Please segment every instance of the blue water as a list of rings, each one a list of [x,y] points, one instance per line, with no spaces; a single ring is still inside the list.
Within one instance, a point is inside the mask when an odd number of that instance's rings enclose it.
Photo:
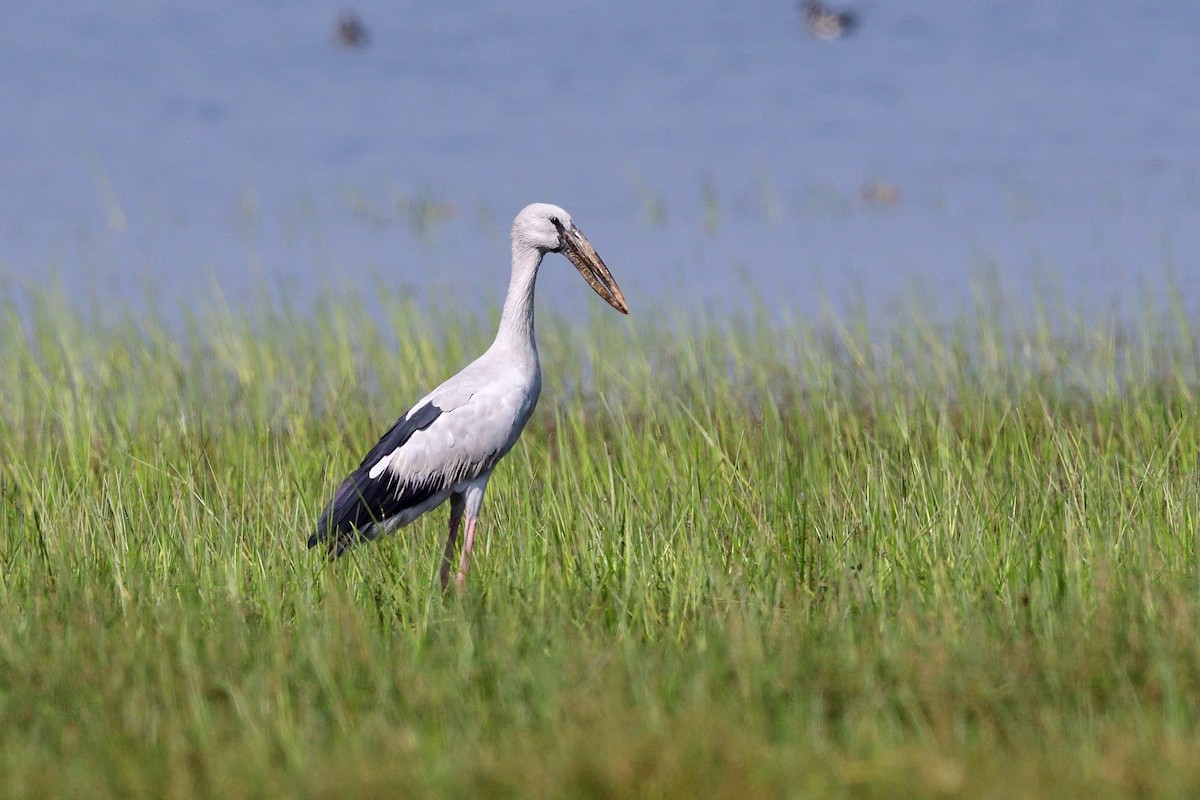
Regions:
[[[954,306],[986,275],[1017,299],[1047,292],[1081,309],[1135,308],[1173,284],[1189,299],[1200,270],[1200,5],[1190,2],[909,2],[860,4],[863,24],[856,35],[833,43],[811,38],[791,1],[623,4],[357,2],[370,41],[351,50],[334,41],[337,4],[293,2],[122,3],[119,11],[76,0],[56,4],[9,2],[0,29],[0,276],[10,287],[34,285],[57,273],[69,287],[110,299],[136,301],[148,287],[169,304],[189,305],[219,289],[238,303],[260,284],[306,304],[331,289],[391,285],[422,296],[462,295],[471,304],[497,300],[508,280],[507,229],[516,210],[535,199],[565,205],[608,263],[636,313],[735,309],[757,301],[801,315],[860,303],[877,312],[919,296]],[[581,313],[596,301],[562,258],[540,280],[544,300]]]

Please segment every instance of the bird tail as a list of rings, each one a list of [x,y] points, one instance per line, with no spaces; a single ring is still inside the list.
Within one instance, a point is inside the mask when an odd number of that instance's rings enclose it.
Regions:
[[[356,485],[353,475],[345,479],[335,492],[334,497],[322,512],[314,530],[307,540],[307,547],[311,549],[324,544],[328,557],[332,560],[340,557],[355,544],[360,535],[352,517],[346,513],[347,509],[343,502],[354,492]],[[374,527],[369,521],[363,528]]]
[[[341,557],[350,549],[361,542],[370,541],[377,537],[374,524],[370,524],[364,529],[349,527],[338,530],[328,526],[319,525],[307,540],[307,547],[311,549],[323,544],[331,561]]]

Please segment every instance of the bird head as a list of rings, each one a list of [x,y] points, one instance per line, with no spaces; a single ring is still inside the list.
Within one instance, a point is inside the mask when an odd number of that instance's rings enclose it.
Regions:
[[[535,203],[524,208],[515,218],[511,234],[514,247],[531,247],[542,253],[553,252],[561,253],[567,257],[593,289],[614,308],[624,314],[629,314],[623,294],[606,266],[595,250],[564,209],[551,204]]]

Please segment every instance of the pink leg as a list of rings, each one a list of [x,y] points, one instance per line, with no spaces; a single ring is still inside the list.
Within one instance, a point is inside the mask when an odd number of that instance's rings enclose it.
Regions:
[[[465,536],[459,566],[459,570],[456,576],[456,580],[459,590],[464,589],[473,545],[476,518],[472,514],[467,516]]]
[[[451,511],[449,523],[449,532],[439,572],[439,577],[443,593],[448,589],[449,579],[457,536],[465,505],[465,498],[461,494],[451,496]]]

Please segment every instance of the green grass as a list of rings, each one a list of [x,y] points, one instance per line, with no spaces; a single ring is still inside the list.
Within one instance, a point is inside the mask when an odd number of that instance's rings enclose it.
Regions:
[[[1200,359],[1197,332],[1175,305],[1130,327],[1082,321],[1061,310],[1016,311],[981,301],[978,312],[941,325],[915,311],[869,329],[862,321],[778,322],[757,315],[711,322],[596,313],[591,320],[540,319],[546,391],[528,431],[490,484],[468,594],[443,600],[435,588],[445,509],[332,565],[304,549],[304,538],[332,487],[406,405],[487,346],[493,318],[384,298],[385,317],[373,323],[353,297],[306,315],[277,310],[239,316],[218,305],[187,318],[87,322],[50,294],[22,315],[5,305],[0,339],[0,795],[16,797],[931,797],[1190,797],[1200,792],[1200,583],[1196,556],[1200,495]]]

